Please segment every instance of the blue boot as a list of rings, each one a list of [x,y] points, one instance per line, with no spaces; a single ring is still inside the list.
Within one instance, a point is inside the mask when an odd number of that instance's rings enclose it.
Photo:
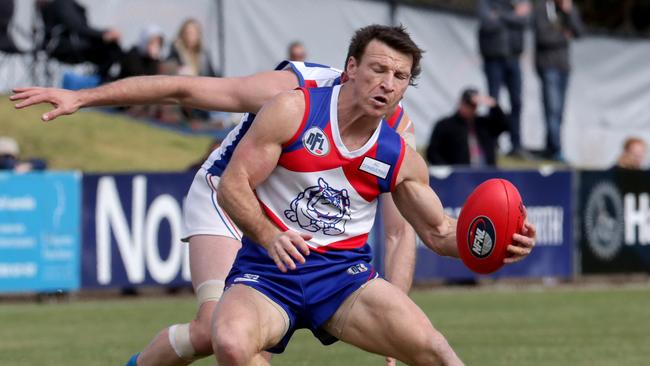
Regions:
[[[139,352],[135,354],[126,362],[125,366],[137,366],[137,359],[140,353]]]

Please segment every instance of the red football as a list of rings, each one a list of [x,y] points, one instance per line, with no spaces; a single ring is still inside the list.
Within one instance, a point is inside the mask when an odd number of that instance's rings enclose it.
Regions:
[[[457,229],[457,244],[462,261],[468,268],[477,273],[486,274],[496,271],[503,265],[503,261],[507,254],[506,248],[512,241],[513,234],[522,231],[525,218],[525,211],[521,197],[516,187],[508,181],[503,179],[490,179],[479,185],[468,197],[458,218]]]

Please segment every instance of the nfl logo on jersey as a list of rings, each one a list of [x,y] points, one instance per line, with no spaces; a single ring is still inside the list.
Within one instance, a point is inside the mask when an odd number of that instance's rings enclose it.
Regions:
[[[324,132],[320,128],[316,127],[313,127],[308,130],[304,134],[302,139],[304,147],[312,154],[316,156],[323,156],[329,154],[329,141]]]

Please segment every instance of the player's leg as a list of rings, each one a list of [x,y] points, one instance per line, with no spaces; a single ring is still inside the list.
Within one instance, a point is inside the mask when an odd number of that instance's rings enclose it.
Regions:
[[[224,281],[231,267],[232,263],[241,244],[238,240],[222,236],[206,235],[191,236],[189,245],[190,253],[190,265],[193,285],[199,304],[196,318],[189,323],[173,325],[161,331],[139,356],[137,364],[141,366],[150,365],[186,365],[197,359],[212,355],[211,333],[211,317],[223,290]]]
[[[257,290],[242,284],[235,284],[226,291],[215,312],[212,332],[213,338],[213,348],[219,365],[258,365],[265,364],[263,358],[259,357],[260,352],[279,343],[289,328],[289,319],[287,313],[277,304]]]
[[[369,282],[346,299],[334,315],[324,326],[327,331],[341,340],[373,353],[394,357],[409,365],[462,365],[462,361],[457,356],[442,334],[435,329],[420,308],[405,294],[389,283],[381,279],[376,279]]]
[[[189,323],[173,325],[159,332],[149,345],[135,358],[129,362],[137,362],[138,366],[154,365],[186,365],[197,359],[212,354],[210,331],[211,316],[223,290],[224,281],[231,268],[237,252],[241,245],[239,240],[240,234],[237,228],[232,225],[216,202],[216,187],[219,179],[210,175],[207,171],[200,169],[196,175],[188,193],[184,208],[185,238],[189,238],[189,252],[192,283],[198,299],[198,310],[195,319]]]

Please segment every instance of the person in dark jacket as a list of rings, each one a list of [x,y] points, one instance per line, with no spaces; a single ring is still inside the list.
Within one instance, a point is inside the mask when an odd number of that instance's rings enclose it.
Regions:
[[[43,20],[45,32],[44,41],[44,47],[49,56],[65,63],[71,63],[90,62],[97,65],[98,73],[103,80],[108,79],[110,67],[120,60],[123,54],[119,44],[121,33],[114,29],[96,29],[90,26],[87,20],[86,9],[73,0],[39,0],[39,9]]]
[[[529,158],[530,154],[522,147],[520,135],[520,122],[522,106],[522,77],[520,65],[520,56],[524,49],[524,32],[530,20],[530,15],[532,8],[529,0],[479,0],[477,4],[480,22],[479,31],[479,48],[483,60],[489,95],[496,100],[499,100],[499,93],[504,84],[507,88],[511,105],[510,118],[510,138],[512,146],[511,155],[521,158]]]
[[[427,159],[431,165],[468,165],[475,167],[496,166],[496,153],[498,136],[503,132],[508,130],[508,119],[499,106],[495,99],[486,95],[480,95],[475,88],[467,88],[462,94],[458,109],[454,114],[437,122],[432,133],[427,151]],[[486,116],[477,115],[477,109],[481,104],[491,108]]]
[[[547,131],[545,157],[557,160],[563,160],[561,148],[561,126],[566,92],[570,73],[569,48],[571,39],[580,36],[582,32],[582,24],[578,11],[571,0],[543,0],[536,3],[534,13],[535,47],[535,64],[542,90],[542,97]]]

